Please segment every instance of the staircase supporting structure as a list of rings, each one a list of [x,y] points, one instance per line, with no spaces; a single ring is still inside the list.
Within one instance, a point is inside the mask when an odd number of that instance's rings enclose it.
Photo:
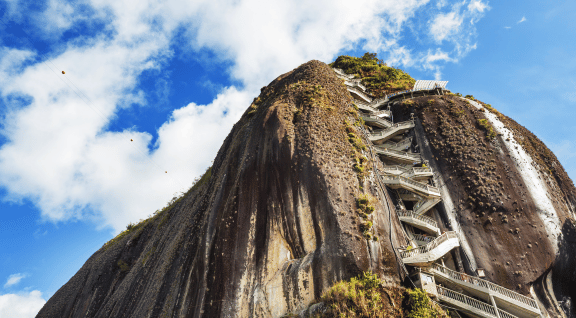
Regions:
[[[488,318],[520,318],[501,309],[496,308],[492,305],[443,287],[437,286],[438,296],[439,300],[452,306],[460,310],[473,317]]]
[[[375,148],[375,152],[388,160],[393,161],[397,163],[412,164],[418,164],[422,162],[421,157],[419,153],[411,153],[394,150],[378,148]]]
[[[410,120],[394,124],[389,128],[378,131],[373,132],[369,137],[370,141],[376,144],[380,144],[388,140],[397,135],[402,134],[410,130],[415,127],[414,121]]]
[[[441,195],[439,189],[433,186],[420,182],[401,176],[381,175],[382,182],[393,189],[403,189],[408,190],[428,199],[435,198],[441,199]]]
[[[377,99],[366,92],[366,87],[362,85],[361,80],[338,69],[334,69],[338,77],[343,80],[357,107],[364,112],[361,116],[366,124],[379,129],[366,136],[373,151],[383,158],[398,164],[385,167],[376,174],[386,186],[397,191],[399,203],[396,214],[403,225],[405,235],[411,246],[398,249],[403,264],[421,268],[421,277],[426,270],[433,284],[427,283],[439,300],[472,317],[501,318],[526,318],[541,317],[541,312],[535,300],[490,282],[452,270],[434,263],[452,250],[460,245],[457,233],[453,231],[442,233],[436,221],[431,217],[424,215],[438,204],[442,199],[439,189],[426,183],[435,175],[429,167],[413,167],[423,162],[419,154],[409,152],[413,143],[413,138],[409,137],[398,140],[398,137],[414,128],[415,124],[413,120],[397,123],[393,123],[391,110],[378,110],[379,107],[401,100],[434,94],[442,95],[445,84],[429,87],[420,85],[411,90],[400,92]],[[403,201],[414,202],[413,210],[406,210]],[[435,280],[446,286],[453,286],[462,293],[440,286],[436,286]],[[430,235],[415,233],[415,228]]]
[[[440,198],[432,198],[428,199],[423,199],[417,202],[413,209],[416,214],[420,214],[421,215],[426,213],[427,212],[442,200]]]
[[[374,147],[378,148],[389,149],[399,151],[405,151],[409,149],[412,143],[413,138],[411,137],[407,137],[397,142],[389,141],[377,146]]]
[[[463,290],[467,293],[473,296],[489,302],[492,297],[497,307],[515,315],[521,317],[539,317],[541,312],[537,303],[534,299],[520,294],[496,284],[479,278],[462,273],[454,271],[438,264],[433,264],[425,270],[434,275],[436,282],[440,282],[446,285],[454,285]]]
[[[404,201],[417,202],[422,200],[424,199],[420,196],[410,191],[402,189],[398,189],[398,195],[400,199]]]
[[[440,235],[440,231],[438,227],[437,222],[433,219],[429,217],[407,210],[398,210],[397,213],[399,217],[400,221],[407,223],[421,230],[436,236]]]
[[[393,123],[386,119],[378,116],[377,115],[367,114],[361,114],[361,118],[365,121],[366,124],[371,126],[384,129],[389,128],[393,126]]]
[[[398,249],[404,263],[408,265],[417,266],[425,266],[437,260],[442,257],[453,249],[459,246],[459,240],[455,231],[449,231],[451,232],[446,232],[441,235],[428,244],[414,248],[404,248]]]

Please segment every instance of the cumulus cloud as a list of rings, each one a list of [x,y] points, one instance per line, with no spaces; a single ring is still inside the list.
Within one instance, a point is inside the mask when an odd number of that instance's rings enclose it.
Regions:
[[[477,1],[471,1],[468,6],[468,10],[471,12],[477,11],[482,13],[483,12],[488,9],[489,9],[489,6],[485,3],[479,0],[475,0]]]
[[[28,293],[12,294],[8,294],[0,295],[0,318],[12,318],[16,317],[21,318],[34,318],[47,301],[42,298],[42,292],[35,290]]]
[[[464,25],[463,21],[477,21],[489,6],[478,0],[465,4],[433,6],[428,0],[339,2],[294,0],[278,3],[262,0],[239,1],[203,0],[184,2],[173,0],[122,1],[108,0],[73,2],[51,0],[35,21],[48,38],[60,36],[81,22],[100,26],[87,36],[67,40],[53,52],[44,55],[21,48],[1,48],[0,53],[0,102],[5,106],[0,133],[6,141],[0,148],[0,183],[7,191],[6,200],[19,201],[27,198],[36,204],[45,218],[53,221],[90,218],[119,231],[129,222],[143,218],[172,198],[173,193],[186,190],[194,178],[204,171],[232,126],[261,87],[277,76],[310,59],[330,61],[340,52],[354,49],[375,51],[393,66],[416,66],[433,72],[438,78],[442,63],[456,61],[474,48],[472,27]],[[139,76],[146,70],[161,70],[172,57],[174,44],[192,53],[209,50],[220,60],[229,61],[229,75],[241,85],[237,87],[223,87],[217,97],[206,105],[171,105],[174,109],[169,119],[156,131],[139,131],[137,127],[109,127],[120,109],[146,104],[146,96],[139,85]],[[402,32],[409,24],[422,23],[414,17],[420,12],[427,12],[428,7],[451,11],[435,14],[428,34],[437,44],[448,43],[454,47],[450,50],[436,47],[420,51],[403,42]],[[169,79],[155,87],[158,99],[165,100],[169,94]]]
[[[10,287],[16,285],[24,278],[28,276],[26,274],[18,273],[17,274],[13,274],[8,277],[7,281],[4,285],[4,288]]]
[[[430,31],[432,35],[437,42],[441,42],[449,36],[458,32],[463,21],[463,17],[458,14],[458,13],[453,11],[448,13],[442,14],[438,14],[434,19],[431,24]]]
[[[527,21],[526,17],[523,16],[517,23],[518,24],[522,23],[526,21]]]

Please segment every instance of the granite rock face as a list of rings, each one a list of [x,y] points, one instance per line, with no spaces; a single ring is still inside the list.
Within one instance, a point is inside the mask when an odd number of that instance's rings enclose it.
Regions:
[[[399,222],[388,223],[389,210],[385,200],[375,200],[370,240],[364,237],[357,211],[356,199],[361,192],[372,197],[387,196],[373,184],[369,174],[362,175],[353,168],[357,151],[349,140],[347,125],[357,117],[346,88],[326,63],[311,61],[278,78],[266,87],[234,127],[222,146],[211,169],[211,176],[200,186],[194,188],[164,212],[103,247],[92,256],[75,276],[53,296],[39,313],[39,317],[275,317],[303,310],[335,282],[355,276],[363,271],[371,270],[391,284],[398,284],[402,278],[392,247],[404,244],[398,230]]]
[[[538,284],[553,272],[555,294],[560,306],[571,307],[576,296],[575,288],[576,248],[574,234],[576,211],[576,188],[552,152],[533,134],[510,118],[500,113],[488,104],[451,95],[419,97],[401,102],[394,107],[396,119],[402,120],[414,114],[418,117],[416,132],[423,155],[439,173],[435,181],[449,194],[437,208],[440,218],[452,229],[458,228],[464,238],[461,242],[462,261],[467,272],[473,272],[478,268],[484,269],[490,281],[529,296],[531,285],[537,287],[534,292],[545,303],[549,290],[542,289],[547,284]],[[562,316],[551,304],[545,304],[552,316]]]
[[[395,249],[408,244],[395,209],[396,199],[392,192],[383,187],[374,174],[383,165],[366,146],[369,142],[355,123],[361,122],[346,87],[329,66],[317,61],[311,61],[279,77],[263,89],[226,138],[210,170],[191,190],[163,211],[109,242],[94,254],[73,278],[47,302],[37,317],[277,317],[304,312],[335,282],[353,277],[364,271],[373,271],[389,286],[401,286],[406,276]],[[488,280],[523,294],[537,296],[551,317],[575,316],[576,276],[576,189],[556,158],[545,145],[526,129],[488,105],[454,96],[422,96],[392,105],[395,123],[416,116],[416,126],[411,133],[419,152],[435,171],[434,183],[446,194],[431,214],[443,231],[458,231],[461,245],[445,258],[446,266],[473,274],[479,267],[485,270]]]

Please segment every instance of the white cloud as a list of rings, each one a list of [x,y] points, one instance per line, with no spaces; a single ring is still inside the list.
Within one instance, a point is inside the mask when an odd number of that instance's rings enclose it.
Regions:
[[[468,6],[468,10],[471,12],[477,11],[481,13],[482,13],[486,10],[489,9],[489,6],[481,1],[479,0],[474,0],[476,1],[471,1]]]
[[[7,281],[4,286],[4,288],[10,287],[16,285],[24,278],[28,276],[26,274],[18,273],[17,274],[13,274],[8,277]]]
[[[35,290],[28,293],[14,294],[8,294],[0,295],[0,318],[34,318],[46,302],[42,297],[42,292]]]
[[[437,3],[437,8],[440,9],[444,7],[448,4],[448,1],[446,0],[438,0]]]
[[[454,11],[446,14],[442,13],[437,15],[432,22],[430,27],[430,31],[433,37],[437,42],[441,42],[449,36],[458,32],[463,21],[463,17],[458,14],[458,13]]]
[[[518,24],[522,23],[526,21],[527,21],[526,17],[523,16],[517,23]]]
[[[278,3],[262,0],[242,0],[231,3],[225,0],[167,1],[152,0],[138,1],[98,0],[79,3],[50,0],[45,11],[36,21],[47,36],[59,36],[82,20],[106,25],[94,37],[66,43],[50,56],[36,56],[33,52],[5,48],[0,51],[0,97],[7,108],[0,133],[8,141],[0,147],[0,183],[7,191],[7,200],[31,199],[47,220],[60,220],[92,218],[119,231],[129,222],[143,218],[170,199],[174,193],[188,188],[192,180],[206,168],[232,126],[261,87],[277,76],[311,59],[330,60],[341,51],[354,48],[375,51],[395,66],[411,66],[420,63],[440,77],[440,64],[456,61],[476,46],[470,40],[473,33],[469,27],[461,27],[463,19],[478,19],[486,9],[481,1],[474,1],[462,13],[459,5],[450,12],[437,15],[434,38],[454,45],[453,51],[436,49],[419,52],[402,43],[402,31],[412,23],[422,23],[413,17],[428,4],[429,0],[337,2],[296,0]],[[242,83],[243,88],[225,87],[215,100],[207,105],[175,105],[171,118],[159,128],[156,144],[151,146],[152,132],[138,131],[137,127],[109,131],[109,125],[120,108],[147,103],[138,81],[142,71],[153,69],[160,70],[172,56],[171,44],[192,51],[208,50],[231,62],[230,75]],[[187,43],[173,43],[174,35],[183,30]],[[45,59],[45,63],[34,62],[33,58]],[[159,87],[159,97],[165,96],[165,91]]]
[[[504,26],[505,29],[511,29],[511,27],[509,26]]]

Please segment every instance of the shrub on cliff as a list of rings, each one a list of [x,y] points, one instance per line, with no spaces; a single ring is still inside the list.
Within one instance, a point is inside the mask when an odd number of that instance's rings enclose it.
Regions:
[[[368,92],[377,97],[382,97],[387,94],[410,89],[414,86],[415,81],[410,75],[399,69],[388,66],[376,57],[376,53],[366,53],[361,58],[346,56],[339,56],[336,61],[330,64],[331,67],[342,69],[346,74],[352,74],[361,79],[362,84],[366,86]]]
[[[350,281],[340,281],[333,286],[323,295],[322,300],[328,309],[320,317],[394,317],[417,318],[436,318],[447,317],[446,313],[431,301],[425,292],[419,289],[409,290],[399,287],[384,287],[376,275],[369,272],[365,272],[355,278],[350,279]]]

